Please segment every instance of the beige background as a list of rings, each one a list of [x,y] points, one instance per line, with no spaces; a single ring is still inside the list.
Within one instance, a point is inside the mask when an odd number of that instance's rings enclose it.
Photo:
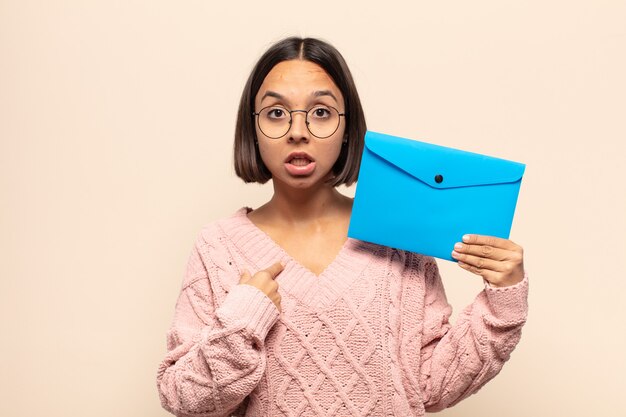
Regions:
[[[201,1],[0,1],[0,306],[1,326],[0,416],[166,416],[159,403],[155,384],[156,366],[165,353],[165,332],[170,322],[187,257],[200,226],[245,205],[256,207],[270,197],[271,186],[247,186],[235,178],[231,164],[231,146],[237,103],[245,80],[255,61],[272,42],[291,34],[322,37],[338,47],[352,68],[371,129],[524,162],[528,165],[510,238],[525,247],[527,269],[531,274],[530,316],[521,342],[501,374],[478,393],[441,416],[624,416],[626,338],[624,328],[626,229],[626,157],[626,2],[620,1],[325,2],[260,1],[247,4]],[[439,262],[450,300],[458,312],[481,288],[480,279],[443,260]]]

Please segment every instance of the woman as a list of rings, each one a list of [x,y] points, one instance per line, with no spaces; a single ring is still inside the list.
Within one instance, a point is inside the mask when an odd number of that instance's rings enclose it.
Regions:
[[[460,266],[484,278],[486,287],[451,326],[448,321],[451,313],[434,258],[346,238],[353,200],[340,194],[334,187],[356,181],[366,126],[359,98],[347,65],[335,47],[316,39],[289,38],[274,44],[259,60],[246,84],[240,105],[235,138],[235,171],[245,182],[273,181],[273,198],[258,209],[242,208],[230,217],[207,224],[200,232],[188,263],[168,340],[168,353],[158,369],[157,383],[163,407],[179,416],[274,416],[285,415],[422,416],[425,412],[443,409],[472,394],[497,374],[520,338],[527,311],[528,277],[524,274],[522,248],[511,241],[488,236],[470,235],[452,251]]]

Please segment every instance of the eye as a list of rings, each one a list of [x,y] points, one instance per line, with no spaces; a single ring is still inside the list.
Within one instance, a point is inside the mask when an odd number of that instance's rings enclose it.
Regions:
[[[330,117],[332,113],[330,109],[324,106],[317,106],[317,107],[312,108],[310,113],[313,118],[318,119],[326,119]]]
[[[273,108],[268,108],[266,111],[266,116],[271,119],[282,119],[288,116],[286,115],[288,114],[286,110],[280,107],[271,107]]]

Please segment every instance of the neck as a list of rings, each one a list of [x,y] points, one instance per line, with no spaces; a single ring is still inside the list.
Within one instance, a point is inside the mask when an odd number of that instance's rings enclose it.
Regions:
[[[271,200],[265,205],[265,209],[274,216],[278,216],[282,222],[290,223],[294,225],[313,222],[331,216],[336,216],[341,212],[351,207],[351,199],[341,194],[332,186],[325,184],[321,184],[312,189],[299,189],[287,188],[282,184],[274,182],[274,194]]]

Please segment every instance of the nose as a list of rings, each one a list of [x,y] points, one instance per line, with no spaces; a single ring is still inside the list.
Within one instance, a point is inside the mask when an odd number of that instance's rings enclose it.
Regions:
[[[310,133],[306,125],[306,118],[307,112],[303,110],[297,110],[293,111],[292,110],[291,121],[292,119],[290,129],[288,133],[288,140],[291,142],[296,142],[301,140],[306,141],[310,140],[309,135]]]

